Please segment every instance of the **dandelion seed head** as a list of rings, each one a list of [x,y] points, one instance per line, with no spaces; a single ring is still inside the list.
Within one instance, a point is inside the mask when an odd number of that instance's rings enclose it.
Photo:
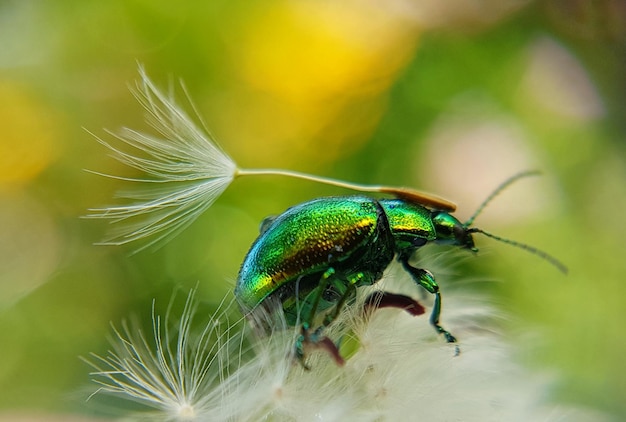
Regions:
[[[358,348],[348,357],[344,367],[338,367],[327,353],[317,350],[308,356],[309,371],[305,370],[293,358],[294,341],[299,332],[296,328],[283,325],[261,337],[246,325],[215,326],[215,321],[224,320],[224,312],[214,315],[198,334],[190,329],[195,310],[192,292],[181,319],[153,317],[155,344],[150,347],[144,335],[132,330],[118,332],[111,355],[96,360],[94,376],[101,385],[100,392],[114,393],[143,404],[147,411],[134,415],[136,419],[180,421],[248,421],[265,420],[332,421],[355,420],[371,421],[404,420],[522,421],[533,420],[556,421],[586,421],[609,420],[603,416],[586,410],[551,403],[550,396],[555,377],[532,373],[514,361],[513,347],[503,342],[493,322],[504,316],[484,299],[458,289],[446,290],[444,322],[461,340],[461,355],[455,356],[453,347],[437,337],[426,316],[415,317],[395,309],[381,309],[365,319],[357,306],[347,308],[325,334],[341,342],[351,336],[358,339]],[[382,281],[385,289],[392,289],[395,284],[409,281],[391,277]],[[280,319],[280,314],[271,314],[268,318]]]

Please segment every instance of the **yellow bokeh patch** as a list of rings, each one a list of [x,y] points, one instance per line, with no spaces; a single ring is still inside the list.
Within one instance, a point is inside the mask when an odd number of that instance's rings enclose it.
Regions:
[[[0,80],[0,126],[2,133],[0,140],[0,184],[7,185],[18,184],[32,180],[54,160],[58,154],[59,126],[54,112],[43,104],[28,91],[19,85],[7,80]]]
[[[252,14],[241,26],[240,41],[231,46],[235,68],[244,84],[234,91],[235,99],[231,104],[244,104],[244,109],[231,110],[221,109],[225,121],[240,122],[245,118],[246,125],[230,124],[237,140],[235,155],[246,160],[249,153],[256,163],[266,155],[274,165],[282,165],[305,157],[312,162],[331,162],[362,144],[371,135],[386,107],[386,94],[399,72],[413,55],[419,33],[414,23],[382,6],[377,7],[356,2],[303,2],[273,2],[259,12]]]

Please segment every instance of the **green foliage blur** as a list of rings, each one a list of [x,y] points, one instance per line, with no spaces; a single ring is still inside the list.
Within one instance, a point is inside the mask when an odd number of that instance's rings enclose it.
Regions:
[[[562,381],[553,395],[563,401],[596,407],[620,417],[626,415],[626,338],[622,329],[626,318],[626,225],[623,211],[626,207],[626,7],[618,0],[441,2],[431,0],[386,2],[247,1],[171,2],[158,0],[64,1],[0,1],[0,392],[0,416],[20,414],[86,414],[95,411],[84,402],[94,388],[80,356],[106,352],[110,325],[134,314],[148,321],[152,299],[163,309],[176,289],[186,291],[197,285],[202,301],[218,305],[224,296],[231,295],[238,268],[263,219],[301,201],[324,195],[345,194],[339,189],[298,181],[273,178],[239,180],[189,229],[157,250],[132,254],[133,248],[93,246],[106,233],[106,222],[80,219],[89,208],[116,203],[115,192],[129,186],[85,171],[131,176],[134,172],[113,160],[88,131],[110,141],[106,131],[126,127],[148,130],[141,108],[129,92],[140,62],[159,87],[174,87],[184,100],[179,79],[223,148],[243,167],[281,167],[363,183],[406,185],[436,193],[459,203],[459,216],[466,219],[498,184],[518,171],[539,168],[545,176],[521,182],[500,195],[477,220],[477,227],[548,250],[570,267],[565,277],[541,259],[486,238],[477,238],[481,254],[450,263],[455,283],[471,280],[512,317],[504,331],[519,345],[519,359],[536,370],[560,374]],[[520,333],[539,333],[543,341],[527,343]]]

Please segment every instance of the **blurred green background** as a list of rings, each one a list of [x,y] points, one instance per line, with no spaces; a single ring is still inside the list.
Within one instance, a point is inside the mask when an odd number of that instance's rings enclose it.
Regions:
[[[282,167],[364,183],[407,185],[437,193],[458,203],[460,219],[467,218],[500,181],[521,170],[540,168],[545,177],[521,182],[502,194],[477,220],[478,227],[549,250],[571,268],[566,278],[540,259],[485,238],[477,240],[482,253],[451,270],[473,279],[497,280],[486,293],[513,317],[507,332],[536,331],[545,336],[541,346],[520,347],[520,359],[535,368],[561,374],[562,382],[554,394],[562,400],[597,407],[620,418],[626,415],[626,305],[626,217],[626,6],[621,0],[485,1],[243,1],[175,2],[155,0],[67,1],[0,0],[0,410],[0,414],[86,414],[90,368],[77,358],[93,352],[105,353],[111,320],[116,323],[131,314],[148,315],[152,298],[165,305],[177,287],[186,290],[198,284],[201,299],[215,304],[232,291],[238,268],[263,219],[305,199],[345,192],[307,182],[269,178],[236,181],[218,202],[185,232],[159,250],[128,256],[133,247],[93,247],[106,233],[106,222],[78,219],[88,208],[110,204],[123,182],[86,173],[83,169],[130,176],[132,171],[115,162],[84,128],[108,140],[105,130],[125,126],[144,130],[143,112],[127,89],[136,78],[138,62],[161,88],[182,78],[202,117],[226,151],[243,167]]]

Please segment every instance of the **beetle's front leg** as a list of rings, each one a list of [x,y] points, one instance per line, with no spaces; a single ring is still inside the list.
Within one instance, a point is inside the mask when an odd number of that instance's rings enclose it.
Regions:
[[[402,264],[404,268],[412,277],[415,282],[424,288],[430,293],[435,295],[435,299],[432,314],[431,312],[430,322],[439,334],[442,334],[448,343],[456,343],[457,341],[454,336],[440,325],[439,321],[441,310],[441,296],[439,291],[439,287],[431,273],[423,269],[415,268],[408,263],[409,256],[401,256],[399,260]],[[456,349],[456,354],[459,354],[458,345]]]

